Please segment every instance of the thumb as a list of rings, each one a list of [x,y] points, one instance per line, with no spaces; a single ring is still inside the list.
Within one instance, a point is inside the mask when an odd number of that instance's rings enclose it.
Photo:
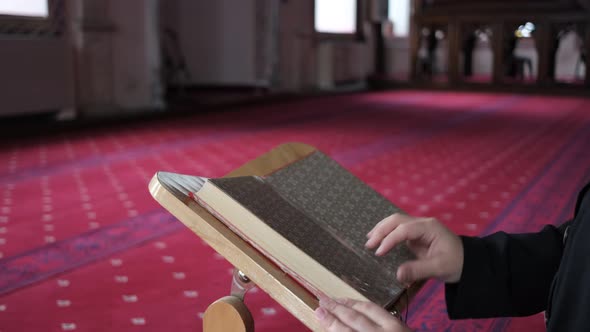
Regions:
[[[434,259],[420,259],[416,260],[410,261],[399,266],[397,273],[397,277],[398,281],[404,284],[410,284],[416,281],[430,278],[436,276],[436,268],[437,264]]]

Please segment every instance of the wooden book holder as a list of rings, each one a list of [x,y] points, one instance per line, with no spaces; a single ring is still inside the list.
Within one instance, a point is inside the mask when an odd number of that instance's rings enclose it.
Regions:
[[[314,311],[318,306],[317,298],[287,275],[268,259],[244,241],[217,219],[186,195],[170,189],[160,182],[157,173],[150,182],[149,187],[152,196],[165,208],[232,264],[236,269],[231,285],[231,296],[223,297],[209,306],[205,313],[203,327],[204,332],[233,331],[254,332],[254,323],[250,314],[243,302],[243,297],[251,285],[255,284],[269,295],[310,329],[314,331],[322,331],[314,315]],[[232,171],[226,177],[254,175],[263,176],[300,159],[315,151],[314,147],[299,143],[288,143],[280,146]],[[407,296],[403,296],[396,306],[397,311],[401,312],[406,305]]]

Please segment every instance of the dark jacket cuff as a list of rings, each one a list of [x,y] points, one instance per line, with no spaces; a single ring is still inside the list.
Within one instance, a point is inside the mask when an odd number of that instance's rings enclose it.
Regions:
[[[464,256],[463,268],[459,282],[445,284],[445,297],[449,319],[455,319],[470,318],[471,314],[481,303],[482,299],[486,299],[489,291],[485,284],[485,282],[488,278],[484,261],[486,250],[485,245],[480,238],[461,236],[463,246]]]

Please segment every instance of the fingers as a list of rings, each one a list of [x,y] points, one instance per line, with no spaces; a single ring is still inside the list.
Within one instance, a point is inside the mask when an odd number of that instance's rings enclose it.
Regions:
[[[397,322],[401,324],[401,322],[384,309],[378,305],[372,302],[365,302],[349,299],[344,300],[338,300],[339,302],[344,304],[366,316],[369,319],[373,321],[377,325],[382,327],[390,325],[393,321],[393,323]]]
[[[427,279],[431,277],[438,276],[438,270],[440,265],[437,260],[433,259],[423,259],[421,260],[409,261],[403,264],[398,268],[397,273],[397,277],[398,281],[402,283],[407,285],[415,282],[421,280]]]
[[[380,243],[382,239],[394,230],[400,225],[406,222],[408,222],[413,218],[406,215],[400,213],[396,213],[384,219],[380,222],[367,234],[368,240],[365,247],[372,249],[376,247]]]
[[[315,314],[319,321],[321,326],[328,332],[354,332],[354,330],[343,323],[335,316],[330,312],[326,309],[320,306],[315,310]]]
[[[365,302],[348,299],[337,300],[335,301],[323,297],[320,301],[320,306],[316,311],[316,317],[320,320],[320,324],[329,332],[382,332],[386,331],[397,332],[409,332],[409,328],[398,319],[376,304],[371,302]]]
[[[321,299],[320,306],[316,311],[316,315],[320,320],[321,326],[330,331],[376,331],[379,326],[364,314],[354,309],[347,304],[349,300],[343,300],[338,302],[330,299]]]
[[[427,226],[429,226],[427,220],[422,219],[412,222],[404,223],[400,225],[382,239],[380,244],[375,254],[379,256],[383,255],[402,242],[424,239],[428,237],[428,232],[433,230]]]

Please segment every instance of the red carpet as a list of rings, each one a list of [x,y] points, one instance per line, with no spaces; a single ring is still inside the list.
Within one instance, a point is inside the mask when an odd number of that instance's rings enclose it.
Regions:
[[[165,212],[149,197],[147,182],[156,171],[163,170],[217,177],[279,144],[295,140],[317,146],[410,213],[435,216],[459,233],[486,234],[501,229],[514,232],[538,230],[545,223],[559,223],[571,216],[576,192],[590,177],[590,99],[506,95],[410,92],[360,94],[246,108],[239,111],[195,116],[182,119],[66,134],[32,141],[3,143],[0,149],[0,331],[201,331],[201,315],[209,303],[229,293],[231,266]],[[428,282],[409,309],[410,326],[421,331],[544,331],[542,314],[527,318],[451,322],[447,320],[441,284]],[[302,331],[302,325],[260,290],[247,294],[247,302],[255,317],[258,331]]]

